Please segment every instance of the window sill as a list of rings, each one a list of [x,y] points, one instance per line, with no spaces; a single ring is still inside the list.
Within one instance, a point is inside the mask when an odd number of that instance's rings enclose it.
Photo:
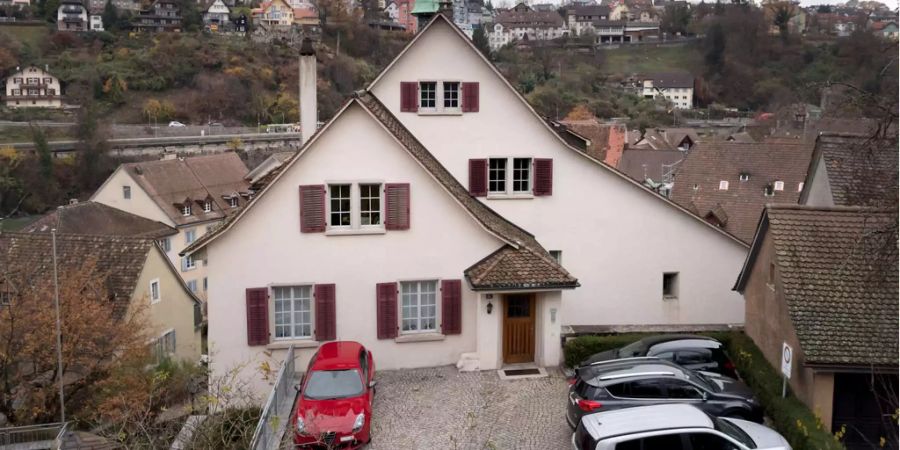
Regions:
[[[383,228],[374,228],[370,229],[332,229],[326,230],[325,234],[328,236],[359,235],[375,235],[386,234],[386,230]]]
[[[270,343],[266,345],[266,349],[288,349],[292,344],[296,349],[309,348],[316,348],[319,346],[319,342],[314,340],[286,340],[284,341],[275,341]]]
[[[669,301],[678,300],[678,298],[677,296],[673,296],[669,295],[670,296],[663,296],[663,300],[665,301]]]
[[[460,110],[418,110],[417,113],[421,116],[460,116],[464,113]]]
[[[534,199],[534,195],[529,193],[530,194],[521,193],[523,194],[489,194],[487,195],[487,199],[492,200],[529,200]]]
[[[442,341],[446,339],[445,335],[438,333],[417,333],[415,334],[408,334],[399,336],[393,340],[397,343],[427,342],[432,341]]]

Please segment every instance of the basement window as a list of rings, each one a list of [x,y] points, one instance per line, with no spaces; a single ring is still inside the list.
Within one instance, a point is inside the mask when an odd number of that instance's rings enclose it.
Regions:
[[[663,273],[663,299],[678,299],[678,272],[671,272],[669,273]]]

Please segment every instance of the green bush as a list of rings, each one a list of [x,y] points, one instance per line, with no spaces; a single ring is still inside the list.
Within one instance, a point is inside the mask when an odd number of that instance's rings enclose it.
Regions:
[[[755,393],[772,422],[771,426],[784,436],[795,450],[823,450],[842,449],[843,445],[832,434],[825,430],[821,421],[814,415],[811,410],[789,391],[787,398],[781,398],[781,390],[782,384],[780,372],[776,371],[748,336],[741,332],[715,332],[697,333],[715,338],[724,343],[727,351],[743,380]],[[592,354],[623,346],[653,334],[647,333],[629,333],[625,334],[598,336],[581,336],[567,341],[564,347],[565,365],[572,367]]]

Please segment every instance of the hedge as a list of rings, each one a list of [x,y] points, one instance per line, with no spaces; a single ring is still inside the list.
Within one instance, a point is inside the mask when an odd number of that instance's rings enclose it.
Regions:
[[[780,372],[773,368],[749,337],[740,331],[700,333],[717,339],[724,343],[742,379],[755,393],[757,398],[764,407],[766,415],[772,420],[771,426],[784,436],[795,450],[828,450],[844,448],[835,436],[825,430],[820,420],[788,388],[788,398],[781,398],[782,382]],[[583,336],[568,340],[564,347],[565,365],[572,367],[592,354],[626,345],[651,334],[645,333],[629,333],[625,334],[598,336]]]

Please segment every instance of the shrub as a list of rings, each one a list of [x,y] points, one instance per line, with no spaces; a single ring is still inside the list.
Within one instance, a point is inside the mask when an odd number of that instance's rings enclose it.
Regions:
[[[581,336],[570,340],[566,342],[564,347],[565,363],[567,367],[573,367],[588,357],[596,353],[624,346],[649,335],[641,333],[631,333],[629,334],[621,334],[601,336]]]

